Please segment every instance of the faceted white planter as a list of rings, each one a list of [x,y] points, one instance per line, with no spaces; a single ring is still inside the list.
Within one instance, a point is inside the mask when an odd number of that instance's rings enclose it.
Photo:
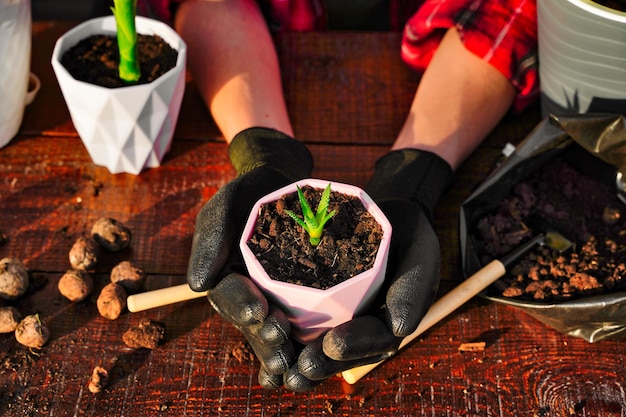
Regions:
[[[250,276],[268,297],[272,301],[281,307],[290,319],[293,336],[302,343],[309,343],[326,331],[343,323],[362,313],[374,299],[384,280],[391,237],[391,225],[380,209],[364,191],[357,187],[331,181],[331,191],[357,196],[382,227],[383,237],[373,267],[333,287],[323,290],[271,279],[246,243],[254,231],[260,207],[264,204],[277,200],[283,195],[297,192],[296,185],[324,189],[330,181],[311,179],[306,179],[286,186],[260,199],[253,207],[241,237],[240,248]]]
[[[52,65],[75,127],[94,163],[106,167],[112,173],[124,173],[139,174],[143,169],[159,166],[165,154],[169,151],[180,108],[185,87],[186,45],[172,28],[161,22],[152,19],[136,17],[137,33],[148,35],[158,35],[178,51],[177,65],[152,83],[116,88],[107,88],[76,80],[68,72],[60,62],[63,53],[83,39],[95,34],[115,35],[116,28],[114,15],[87,21],[69,31],[57,40],[52,57]]]

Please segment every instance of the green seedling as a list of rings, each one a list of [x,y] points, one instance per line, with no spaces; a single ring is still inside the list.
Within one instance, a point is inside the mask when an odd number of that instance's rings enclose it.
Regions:
[[[323,192],[315,214],[313,212],[307,201],[301,188],[297,185],[297,191],[303,214],[303,218],[301,218],[293,212],[289,210],[284,211],[299,224],[310,236],[310,243],[314,246],[319,245],[323,231],[324,225],[333,217],[336,212],[335,210],[329,213],[328,212],[329,199],[330,199],[331,184],[330,182]]]
[[[119,72],[119,78],[128,83],[133,83],[139,80],[140,76],[140,70],[138,58],[137,43],[137,35],[135,23],[136,9],[137,0],[114,0],[114,5],[111,9],[115,17],[117,34],[117,41],[120,55]]]

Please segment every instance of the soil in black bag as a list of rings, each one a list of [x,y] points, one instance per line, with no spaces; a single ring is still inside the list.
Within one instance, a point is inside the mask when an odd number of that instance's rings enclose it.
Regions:
[[[575,243],[575,247],[571,250],[561,254],[546,247],[539,247],[521,260],[509,273],[490,288],[490,295],[544,302],[570,300],[586,296],[622,290],[626,289],[626,206],[618,197],[615,187],[582,173],[562,158],[557,158],[515,185],[508,196],[502,201],[497,210],[479,219],[476,240],[483,265],[491,259],[502,257],[542,230],[532,230],[528,218],[536,216]]]

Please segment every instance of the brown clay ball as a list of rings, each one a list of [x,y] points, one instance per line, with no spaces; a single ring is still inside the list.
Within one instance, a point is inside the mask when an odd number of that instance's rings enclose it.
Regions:
[[[111,282],[122,285],[130,294],[141,290],[145,279],[145,272],[140,268],[129,261],[122,261],[113,268],[110,275]]]
[[[21,344],[30,348],[40,348],[48,342],[50,336],[50,332],[46,325],[42,322],[37,314],[27,316],[20,322],[15,330],[15,339]]]
[[[14,307],[10,306],[0,307],[0,333],[9,333],[14,332],[22,318],[22,316],[18,310]]]
[[[127,296],[126,290],[120,285],[115,283],[108,283],[102,290],[97,300],[97,307],[100,315],[108,319],[113,320],[117,319],[121,314],[126,306]]]
[[[93,238],[79,237],[75,242],[69,252],[69,260],[72,267],[81,270],[88,270],[94,268],[97,264],[99,252],[99,245]]]
[[[7,300],[14,300],[22,296],[26,291],[28,289],[29,281],[28,271],[21,261],[15,258],[4,258],[0,260],[0,298],[3,298]]]
[[[95,241],[108,251],[113,252],[117,252],[122,250],[129,246],[131,241],[131,231],[123,223],[111,218],[101,218],[92,226],[91,234]]]
[[[58,290],[64,297],[73,302],[78,302],[84,300],[93,291],[93,280],[90,274],[84,270],[70,269],[62,276],[58,283]]]

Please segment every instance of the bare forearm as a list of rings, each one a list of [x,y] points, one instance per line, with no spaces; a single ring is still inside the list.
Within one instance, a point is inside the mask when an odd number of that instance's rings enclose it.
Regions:
[[[406,121],[392,149],[413,148],[432,151],[440,156],[456,169],[490,132],[507,112],[515,97],[515,91],[510,81],[489,64],[465,49],[455,29],[449,29],[421,80]]]
[[[284,101],[278,63],[272,39],[262,16],[254,0],[205,1],[199,0],[183,2],[176,16],[176,28],[188,45],[188,66],[204,100],[226,140],[230,142],[237,133],[248,127],[259,126],[277,129],[288,135],[293,135]]]

